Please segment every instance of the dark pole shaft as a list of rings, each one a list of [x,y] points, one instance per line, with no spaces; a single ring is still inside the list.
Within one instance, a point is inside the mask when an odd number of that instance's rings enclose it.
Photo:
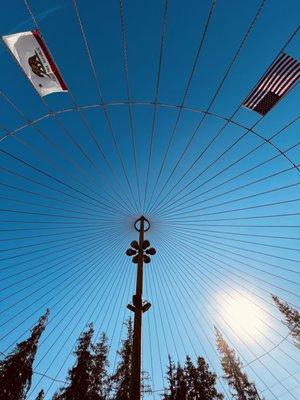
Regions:
[[[133,305],[135,306],[134,319],[133,345],[133,349],[131,371],[131,387],[130,400],[140,400],[141,396],[141,349],[142,327],[142,318],[143,310],[142,312],[143,275],[143,256],[144,252],[142,247],[144,239],[144,219],[142,216],[140,220],[139,245],[137,271],[136,292],[134,297],[133,295]]]

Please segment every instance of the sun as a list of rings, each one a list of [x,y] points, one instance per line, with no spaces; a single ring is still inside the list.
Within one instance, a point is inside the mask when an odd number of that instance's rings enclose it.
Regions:
[[[222,319],[226,321],[226,325],[230,327],[237,335],[245,341],[254,341],[256,340],[266,333],[267,324],[266,323],[267,317],[266,313],[257,302],[247,295],[237,294],[235,294],[228,296],[222,298]]]

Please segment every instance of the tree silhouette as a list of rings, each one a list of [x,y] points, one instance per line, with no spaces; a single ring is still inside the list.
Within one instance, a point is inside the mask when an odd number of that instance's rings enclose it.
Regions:
[[[25,400],[27,393],[31,386],[31,383],[33,370],[32,368],[36,353],[39,340],[45,328],[46,323],[49,313],[48,309],[42,317],[40,317],[36,325],[32,328],[30,337],[26,340],[18,344],[12,353],[6,356],[4,360],[0,361],[0,400]]]
[[[110,388],[110,378],[108,374],[107,369],[109,365],[108,358],[108,350],[107,337],[105,333],[103,333],[98,344],[92,345],[93,355],[92,362],[91,375],[91,379],[90,400],[106,400],[109,398]]]
[[[115,374],[111,377],[111,381],[113,386],[114,398],[120,400],[129,400],[130,396],[131,370],[132,349],[133,345],[133,332],[132,321],[130,317],[126,322],[127,330],[127,334],[126,338],[122,341],[122,345],[118,352],[119,360]]]
[[[217,345],[221,358],[221,364],[227,381],[229,386],[233,391],[233,396],[239,400],[262,400],[257,391],[254,383],[249,381],[247,376],[242,370],[242,363],[236,355],[234,350],[230,348],[224,339],[220,331],[215,327],[215,332]]]
[[[45,394],[43,388],[38,394],[36,398],[36,400],[44,400],[44,398]]]
[[[223,395],[217,391],[216,386],[216,375],[210,371],[208,365],[203,357],[198,357],[197,361],[197,365],[198,366],[194,367],[189,357],[187,357],[185,368],[186,368],[186,373],[190,388],[189,392],[192,399],[211,400],[223,400]]]
[[[200,357],[197,359],[197,363],[195,366],[188,355],[183,369],[178,363],[177,368],[169,355],[169,362],[167,372],[167,378],[169,386],[166,390],[162,400],[223,400],[223,395],[218,392],[215,386],[216,384],[216,375],[208,370],[209,368],[204,358]]]
[[[196,394],[199,390],[200,388],[198,384],[198,379],[197,370],[190,357],[188,356],[187,355],[184,370],[188,387],[189,387],[189,395],[192,399],[196,398]]]
[[[182,399],[182,400],[186,399],[187,400],[188,398],[188,385],[186,380],[186,376],[183,369],[180,364],[178,364],[175,376],[176,388],[176,395],[175,399],[177,400]]]
[[[289,329],[292,337],[294,338],[294,345],[300,349],[300,314],[297,310],[292,307],[288,305],[288,303],[281,300],[276,296],[272,294],[272,297],[279,310],[284,317],[285,320],[284,323]]]
[[[54,394],[53,400],[90,400],[90,390],[92,386],[92,377],[91,370],[93,361],[93,357],[91,353],[91,340],[94,332],[93,325],[91,324],[87,327],[86,331],[82,333],[78,340],[78,344],[75,351],[76,361],[74,366],[69,370],[67,378],[68,382],[67,386],[60,388],[58,393]]]
[[[166,400],[175,400],[176,398],[176,368],[175,364],[172,360],[171,356],[169,354],[168,358],[168,362],[169,360],[166,376],[167,376],[168,386],[167,390],[165,392],[163,399]]]

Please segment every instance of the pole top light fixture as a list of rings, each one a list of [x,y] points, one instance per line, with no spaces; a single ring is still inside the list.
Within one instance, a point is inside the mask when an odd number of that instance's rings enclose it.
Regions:
[[[134,227],[139,233],[141,229],[141,223],[143,220],[144,224],[144,232],[147,232],[150,228],[150,224],[149,220],[142,215],[139,219],[136,220],[134,224]]]
[[[136,240],[131,242],[131,247],[136,250],[139,250],[139,244]]]
[[[132,262],[136,264],[138,263],[140,259],[145,263],[150,263],[151,261],[150,255],[152,256],[156,254],[156,250],[154,247],[150,247],[150,243],[148,240],[144,240],[141,244],[141,247],[136,240],[131,243],[131,247],[126,250],[126,255],[132,257]]]
[[[131,256],[138,254],[137,253],[137,251],[131,248],[129,248],[128,250],[127,248],[126,255]]]
[[[156,249],[150,246],[149,240],[143,240],[139,242],[135,240],[131,242],[131,247],[126,250],[126,255],[133,257],[132,262],[138,265],[139,261],[143,262],[147,264],[151,262],[150,256],[156,255]],[[138,220],[135,221],[134,226],[139,233],[142,226],[146,232],[150,227],[150,222],[142,215]]]

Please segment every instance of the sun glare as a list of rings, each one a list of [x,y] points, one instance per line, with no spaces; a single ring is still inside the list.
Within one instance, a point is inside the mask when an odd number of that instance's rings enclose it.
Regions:
[[[223,309],[222,316],[230,327],[237,334],[245,340],[250,341],[256,340],[259,337],[265,333],[266,327],[265,320],[266,322],[266,314],[249,296],[237,295],[236,294],[232,296],[226,296],[226,301],[223,296],[222,303],[222,307]]]

